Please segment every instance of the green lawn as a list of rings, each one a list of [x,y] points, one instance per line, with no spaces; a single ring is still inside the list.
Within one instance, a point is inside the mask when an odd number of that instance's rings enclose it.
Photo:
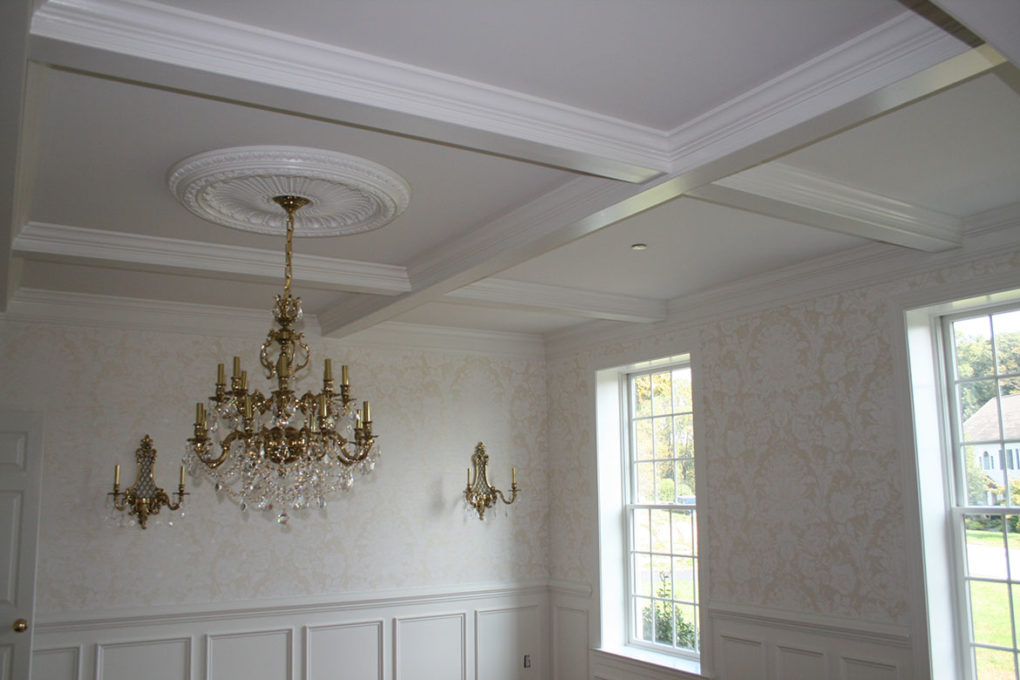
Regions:
[[[1010,613],[1010,584],[976,580],[970,582],[970,593],[973,623],[974,642],[1012,648],[1014,643]],[[1015,680],[1014,655],[1010,652],[977,648],[977,680]],[[972,531],[967,532],[967,541],[969,545],[1003,546],[1002,534],[997,531]],[[1020,585],[1014,585],[1015,606],[1020,610]]]

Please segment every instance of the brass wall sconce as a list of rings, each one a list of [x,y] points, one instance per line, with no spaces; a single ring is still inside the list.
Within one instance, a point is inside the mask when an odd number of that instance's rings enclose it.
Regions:
[[[120,491],[120,465],[116,465],[113,491],[106,495],[111,496],[114,508],[119,511],[128,511],[130,515],[136,516],[142,529],[146,529],[149,516],[158,514],[163,506],[172,512],[179,509],[186,494],[184,484],[185,468],[181,466],[178,492],[174,493],[176,501],[172,503],[167,492],[155,485],[153,469],[157,453],[150,436],[146,434],[141,441],[141,446],[136,450],[137,474],[135,483],[123,492]]]
[[[485,510],[493,506],[498,496],[506,504],[511,504],[517,499],[518,489],[516,477],[516,469],[512,468],[511,498],[507,500],[502,491],[492,486],[488,478],[487,466],[489,458],[483,443],[479,442],[476,446],[472,459],[474,470],[474,478],[469,467],[467,474],[467,486],[465,490],[465,497],[469,505],[477,511],[480,519],[484,519]]]

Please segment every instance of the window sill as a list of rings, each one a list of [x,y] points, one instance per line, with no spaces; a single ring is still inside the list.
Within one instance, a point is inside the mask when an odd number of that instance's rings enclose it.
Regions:
[[[642,671],[656,673],[653,677],[665,680],[703,680],[706,676],[701,675],[701,664],[698,660],[682,658],[636,647],[619,646],[592,649],[592,665],[625,672]]]

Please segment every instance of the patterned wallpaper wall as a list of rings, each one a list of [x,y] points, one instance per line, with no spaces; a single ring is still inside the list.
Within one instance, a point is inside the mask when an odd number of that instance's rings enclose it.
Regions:
[[[550,447],[554,476],[569,480],[564,492],[550,498],[552,577],[593,584],[597,581],[594,371],[637,361],[691,352],[695,377],[695,404],[703,417],[694,438],[707,463],[699,491],[707,505],[710,581],[702,599],[906,625],[910,614],[905,541],[902,460],[897,438],[898,419],[907,417],[896,398],[893,371],[890,297],[929,286],[1003,272],[1020,271],[1020,253],[1014,251],[875,286],[855,289],[694,326],[680,325],[571,352],[552,351],[548,360],[550,407]]]
[[[64,327],[0,321],[0,342],[6,355],[0,366],[0,406],[44,411],[44,474],[38,562],[36,612],[46,617],[169,604],[208,606],[254,600],[323,598],[396,589],[506,583],[548,578],[547,468],[544,435],[546,404],[543,359],[342,346],[334,340],[311,339],[316,381],[327,350],[335,363],[350,363],[353,396],[372,401],[373,419],[383,453],[374,474],[357,478],[352,490],[333,499],[324,511],[294,512],[289,527],[278,527],[270,513],[242,512],[229,501],[219,502],[208,482],[198,488],[190,477],[185,517],[172,526],[120,529],[104,525],[103,505],[116,462],[122,465],[122,487],[134,482],[134,451],[144,433],[151,434],[159,451],[155,480],[169,490],[176,487],[179,466],[194,415],[194,401],[211,393],[217,363],[238,353],[253,374],[259,339],[219,339],[169,333]],[[509,487],[510,465],[517,466],[522,496],[507,514],[499,513],[481,522],[465,510],[461,491],[476,442],[484,441],[492,458],[492,480]]]

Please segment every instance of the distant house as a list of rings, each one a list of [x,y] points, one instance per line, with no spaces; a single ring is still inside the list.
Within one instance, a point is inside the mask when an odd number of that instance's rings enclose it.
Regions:
[[[1020,393],[990,400],[963,423],[964,439],[978,468],[984,472],[988,479],[987,503],[991,506],[1003,501],[1007,490],[1014,481],[1020,480]],[[999,408],[1002,412],[1002,432],[1000,428]]]

